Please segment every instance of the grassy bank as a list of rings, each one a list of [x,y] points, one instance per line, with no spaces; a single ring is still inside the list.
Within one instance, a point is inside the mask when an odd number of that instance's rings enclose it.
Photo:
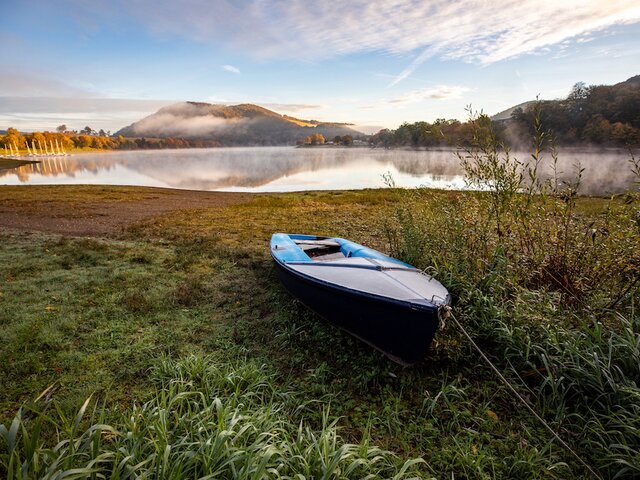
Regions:
[[[300,473],[307,478],[419,477],[424,478],[589,478],[587,472],[521,407],[450,324],[439,334],[427,359],[415,368],[404,369],[314,316],[285,293],[275,278],[266,246],[273,231],[335,234],[390,252],[432,270],[454,293],[454,311],[497,365],[562,436],[604,477],[639,475],[638,377],[640,324],[632,289],[612,307],[613,277],[602,281],[603,294],[585,287],[570,294],[545,279],[526,275],[526,265],[518,268],[510,252],[499,256],[501,243],[476,224],[490,199],[486,194],[385,189],[354,192],[307,193],[257,196],[242,204],[167,213],[133,225],[117,237],[86,239],[4,231],[0,239],[0,322],[3,338],[0,354],[0,472],[13,478],[43,476],[48,469],[86,476],[92,471],[113,478],[148,477],[291,478]],[[624,200],[581,198],[571,214],[584,225],[609,219],[621,229],[627,220]],[[12,206],[29,203],[35,189],[12,190]],[[107,187],[98,187],[93,202],[114,197]],[[618,236],[609,248],[629,239]],[[56,190],[62,199],[66,186]]]

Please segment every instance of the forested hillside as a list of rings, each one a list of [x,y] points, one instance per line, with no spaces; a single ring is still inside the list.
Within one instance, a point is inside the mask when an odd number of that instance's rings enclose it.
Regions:
[[[565,99],[539,102],[540,115],[543,126],[554,133],[559,144],[573,145],[583,143],[620,146],[633,145],[640,145],[640,74],[616,85],[597,85],[587,86],[581,82],[576,84]],[[515,135],[521,135],[531,131],[533,123],[534,105],[528,105],[525,109],[519,108],[515,109],[511,117],[514,122],[509,126]]]
[[[491,117],[499,139],[513,146],[525,144],[531,139],[536,125],[535,116],[538,114],[542,130],[551,134],[558,145],[572,146],[585,145],[635,147],[640,145],[640,76],[635,76],[624,82],[609,86],[603,85],[586,86],[583,82],[577,83],[565,99],[527,102]],[[423,147],[469,145],[473,137],[473,130],[469,122],[454,120],[439,119],[432,123],[426,122],[404,123],[395,130],[381,130],[370,138],[370,143],[375,146],[386,147]]]

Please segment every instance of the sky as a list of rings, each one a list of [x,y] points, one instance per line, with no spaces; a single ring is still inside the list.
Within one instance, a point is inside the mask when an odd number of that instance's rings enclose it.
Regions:
[[[468,107],[493,114],[525,101],[566,97],[574,83],[613,84],[640,73],[640,0],[490,0],[363,0],[310,2],[306,0],[173,0],[40,0],[0,0],[0,130],[12,126],[24,131],[55,129],[60,123],[77,130],[87,126],[115,131],[167,105],[185,100],[224,104],[252,103],[299,118],[352,123],[367,133],[409,122],[447,118],[466,119]]]

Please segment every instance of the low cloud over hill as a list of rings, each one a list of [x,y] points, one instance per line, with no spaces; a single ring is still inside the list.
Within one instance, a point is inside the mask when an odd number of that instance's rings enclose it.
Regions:
[[[142,119],[121,130],[115,134],[127,137],[181,137],[189,139],[199,139],[214,140],[223,145],[282,145],[293,144],[314,133],[319,133],[330,139],[337,135],[362,135],[348,124],[336,123],[324,123],[311,120],[302,120],[280,114],[253,104],[245,104],[230,106],[191,102],[185,102],[163,107],[157,112]]]

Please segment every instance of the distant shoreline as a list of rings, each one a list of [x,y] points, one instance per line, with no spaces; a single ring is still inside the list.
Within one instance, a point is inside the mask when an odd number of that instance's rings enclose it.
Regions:
[[[39,163],[38,161],[30,160],[16,159],[10,158],[0,157],[0,170],[7,169],[16,168],[21,166],[30,164]]]
[[[313,145],[311,144],[305,144],[301,145],[296,145],[295,148],[345,148],[349,149],[356,148],[369,148],[367,149],[376,148],[369,145],[345,145],[323,144]]]

